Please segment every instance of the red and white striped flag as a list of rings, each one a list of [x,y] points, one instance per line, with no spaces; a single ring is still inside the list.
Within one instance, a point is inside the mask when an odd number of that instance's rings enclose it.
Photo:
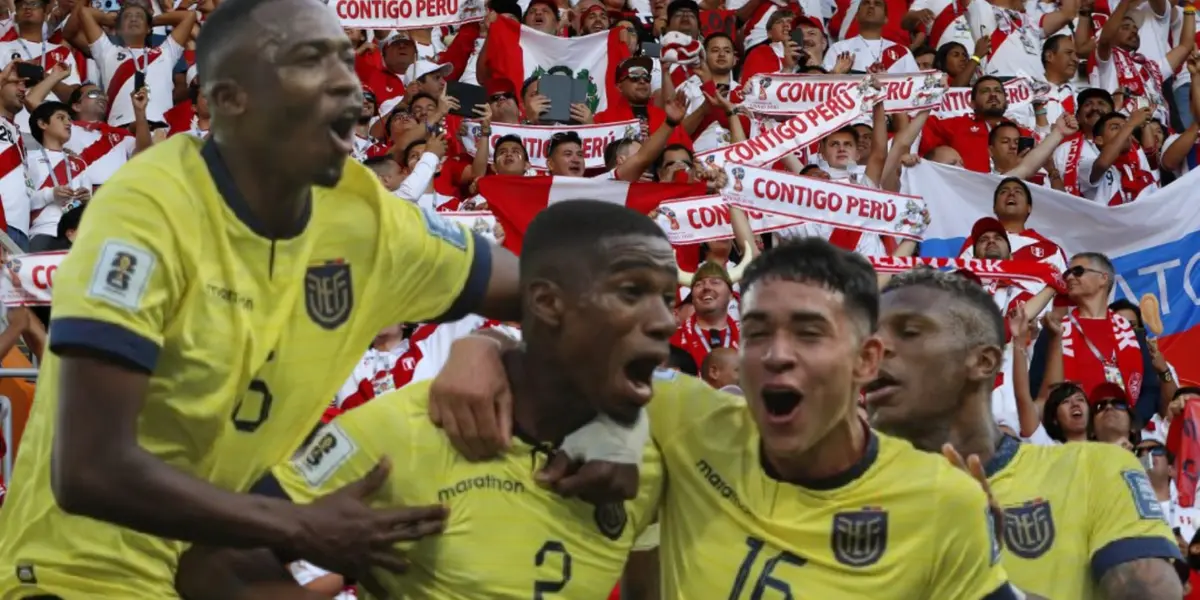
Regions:
[[[524,233],[535,215],[554,202],[582,199],[597,200],[621,204],[644,214],[650,214],[662,201],[706,194],[706,183],[632,183],[607,179],[548,176],[533,177],[492,175],[478,179],[479,191],[504,232],[503,245],[512,252],[519,253]]]
[[[629,48],[620,38],[620,28],[584,36],[569,38],[552,36],[522,25],[511,19],[500,18],[489,26],[486,58],[493,77],[511,80],[514,89],[521,90],[525,80],[530,77],[548,74],[563,74],[588,83],[588,105],[594,114],[603,111],[608,105],[608,98],[620,95],[614,80],[617,67],[631,55]]]

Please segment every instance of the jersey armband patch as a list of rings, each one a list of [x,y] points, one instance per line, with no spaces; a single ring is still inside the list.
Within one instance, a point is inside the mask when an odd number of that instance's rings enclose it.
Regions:
[[[133,311],[139,310],[141,302],[156,264],[156,256],[145,249],[123,241],[110,240],[105,242],[100,250],[88,288],[87,295],[107,302],[115,306]]]
[[[1140,518],[1164,520],[1164,517],[1161,506],[1145,472],[1138,470],[1126,470],[1121,472],[1123,479],[1128,487]]]
[[[442,217],[431,211],[421,207],[421,214],[426,228],[429,234],[444,241],[459,250],[466,250],[467,245],[466,236],[466,230],[458,224]]]
[[[339,425],[332,423],[322,428],[302,454],[293,460],[293,465],[311,487],[317,487],[325,482],[347,461],[357,452],[358,448]]]

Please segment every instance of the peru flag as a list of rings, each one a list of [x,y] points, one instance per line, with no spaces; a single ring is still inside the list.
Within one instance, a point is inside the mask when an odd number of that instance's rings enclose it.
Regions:
[[[650,214],[663,201],[706,194],[706,183],[633,183],[597,178],[582,178],[551,176],[530,177],[493,175],[478,179],[480,196],[485,199],[498,224],[504,231],[503,245],[512,252],[519,254],[524,233],[535,215],[550,204],[565,200],[588,199],[619,203],[644,214]]]
[[[501,78],[511,81],[515,90],[521,90],[526,78],[548,74],[563,74],[587,83],[587,104],[594,114],[603,111],[608,105],[607,97],[619,95],[614,80],[617,67],[632,54],[627,45],[620,40],[618,27],[609,31],[579,37],[569,38],[548,35],[506,18],[499,18],[489,28],[487,42],[491,50],[486,53],[485,58],[493,78]]]

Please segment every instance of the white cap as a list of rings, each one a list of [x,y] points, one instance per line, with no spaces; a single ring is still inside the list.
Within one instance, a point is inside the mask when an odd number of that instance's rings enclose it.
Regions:
[[[424,60],[418,60],[406,69],[405,78],[406,82],[410,84],[431,73],[440,71],[443,77],[448,76],[453,69],[453,65],[447,64],[439,65],[430,61]]]

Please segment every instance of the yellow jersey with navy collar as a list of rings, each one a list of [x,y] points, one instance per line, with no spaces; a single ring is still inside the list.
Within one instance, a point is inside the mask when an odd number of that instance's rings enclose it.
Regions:
[[[394,463],[386,484],[369,499],[375,508],[443,504],[450,510],[444,533],[417,542],[401,544],[411,567],[403,576],[380,571],[375,574],[393,598],[441,600],[512,599],[605,599],[617,582],[636,538],[653,520],[663,484],[659,454],[649,442],[640,469],[639,494],[633,501],[596,506],[577,499],[565,499],[538,486],[533,475],[543,466],[547,449],[518,438],[501,457],[485,462],[469,462],[454,449],[443,431],[433,425],[427,411],[429,380],[388,393],[342,415],[318,432],[309,446],[293,460],[273,469],[274,482],[268,479],[257,489],[281,491],[296,502],[308,502],[364,477],[384,455]]]
[[[1016,597],[1002,567],[987,498],[977,482],[938,455],[917,451],[907,442],[870,431],[865,456],[855,467],[837,477],[795,485],[777,479],[764,464],[758,429],[744,400],[715,390],[696,378],[675,374],[656,382],[655,396],[649,406],[652,437],[662,453],[669,480],[660,514],[662,598],[669,600],[791,598],[972,600]]]
[[[161,599],[174,597],[173,572],[184,545],[61,511],[50,489],[51,451],[55,430],[61,352],[72,347],[99,353],[149,374],[149,384],[138,426],[139,445],[174,467],[228,490],[243,491],[297,450],[378,330],[397,323],[457,318],[470,312],[486,289],[492,262],[489,246],[468,231],[389,194],[366,167],[349,160],[336,188],[313,188],[300,233],[288,239],[271,240],[238,193],[215,145],[189,136],[178,136],[132,159],[93,198],[73,248],[58,270],[47,354],[4,511],[0,512],[0,599],[52,593],[71,600],[81,598]]]
[[[1102,598],[1098,583],[1107,570],[1125,562],[1145,558],[1182,558],[1171,530],[1143,467],[1132,453],[1114,444],[1083,442],[1049,446],[1023,444],[1007,435],[986,467],[993,495],[1005,511],[1003,562],[1013,582],[1020,590],[1049,598]]]

